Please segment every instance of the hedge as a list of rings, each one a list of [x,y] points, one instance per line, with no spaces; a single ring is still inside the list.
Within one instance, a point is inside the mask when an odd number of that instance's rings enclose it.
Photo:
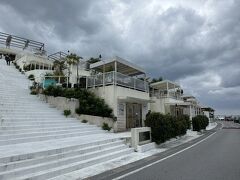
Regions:
[[[190,120],[188,116],[186,115],[181,115],[176,117],[169,114],[165,115],[156,112],[152,112],[146,117],[146,121],[145,122],[146,126],[151,127],[152,135],[152,140],[157,143],[157,144],[162,143],[169,139],[174,137],[179,136],[186,134],[188,128],[189,130],[190,126]]]
[[[44,90],[43,93],[45,95],[57,97],[57,96],[69,98],[74,98],[79,100],[79,108],[75,110],[77,114],[84,114],[97,116],[106,117],[113,117],[113,110],[107,105],[103,99],[101,99],[98,97],[93,93],[85,89],[77,89],[65,88],[53,86],[50,86]]]
[[[198,115],[194,117],[193,116],[192,121],[193,131],[199,131],[203,129],[206,129],[207,125],[208,127],[209,121],[209,120],[207,116],[203,115]]]

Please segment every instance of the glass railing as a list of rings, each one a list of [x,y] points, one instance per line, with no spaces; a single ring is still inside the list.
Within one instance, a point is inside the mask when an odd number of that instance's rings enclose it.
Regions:
[[[175,92],[167,92],[166,90],[164,91],[153,91],[155,92],[151,91],[150,93],[150,97],[165,98],[171,98],[179,100],[183,100],[183,99],[180,94],[181,93]]]
[[[88,88],[101,86],[106,85],[116,85],[120,86],[137,90],[147,92],[149,92],[149,88],[148,83],[139,79],[134,78],[117,72],[108,72],[108,73],[87,77],[87,84]],[[103,83],[104,81],[104,85]]]

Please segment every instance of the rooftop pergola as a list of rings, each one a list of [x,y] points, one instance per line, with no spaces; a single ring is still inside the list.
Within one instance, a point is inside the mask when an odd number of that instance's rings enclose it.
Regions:
[[[33,49],[38,50],[43,52],[44,50],[44,43],[43,43],[29,39],[20,37],[18,36],[13,35],[1,32],[0,33],[0,44],[2,44],[6,46],[6,48],[14,47],[23,49],[23,50],[29,47],[31,47]]]
[[[121,58],[117,56],[110,60],[102,60],[96,63],[90,65],[90,68],[95,70],[99,72],[105,72],[110,69],[112,69],[112,71],[115,71],[121,73],[125,75],[132,76],[142,75],[146,75],[146,72],[140,67],[132,63]]]
[[[181,86],[176,83],[169,80],[165,80],[163,81],[157,82],[150,84],[151,87],[155,89],[162,90],[166,90],[180,88],[180,87]]]
[[[64,52],[60,51],[55,53],[54,53],[48,56],[49,59],[54,61],[58,60],[56,61],[61,61],[65,59],[66,58],[68,54]]]

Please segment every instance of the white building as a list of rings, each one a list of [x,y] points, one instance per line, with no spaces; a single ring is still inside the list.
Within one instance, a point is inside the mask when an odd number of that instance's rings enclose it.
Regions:
[[[210,107],[202,107],[201,109],[204,115],[208,117],[209,121],[209,123],[213,122],[215,117],[214,116],[214,112],[215,110]]]
[[[182,97],[185,103],[188,103],[189,105],[185,107],[183,113],[189,115],[190,119],[191,119],[196,116],[198,115],[202,115],[202,112],[201,107],[197,99],[195,99],[197,98],[191,95],[183,95]]]
[[[150,84],[150,96],[153,103],[150,104],[150,107],[151,111],[158,112],[165,114],[178,115],[183,114],[184,105],[185,107],[186,105],[187,107],[188,103],[183,101],[182,97],[183,91],[180,86],[176,83],[168,80],[163,80],[165,81],[162,81]]]
[[[167,80],[163,80],[165,81],[162,81],[150,84],[150,96],[152,101],[154,101],[154,102],[150,104],[150,109],[155,112],[159,112],[163,114],[170,114],[174,116],[180,115],[183,114],[188,115],[191,119],[197,115],[198,115],[202,114],[200,105],[196,98],[193,96],[183,95],[183,91],[181,87],[177,83]]]
[[[144,126],[144,121],[149,108],[149,104],[150,100],[149,95],[149,87],[147,82],[138,78],[142,77],[144,79],[146,75],[145,71],[141,68],[119,57],[116,57],[108,61],[102,61],[92,64],[91,64],[90,68],[96,71],[96,75],[87,78],[87,88],[94,92],[97,95],[105,100],[105,101],[113,110],[114,115],[117,117],[117,131],[124,131],[131,128]]]

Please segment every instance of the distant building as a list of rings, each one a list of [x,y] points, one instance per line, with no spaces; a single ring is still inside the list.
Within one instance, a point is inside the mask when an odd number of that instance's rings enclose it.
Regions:
[[[201,109],[203,113],[203,114],[207,116],[209,120],[209,122],[213,122],[215,118],[214,113],[215,110],[210,107],[202,107]]]

